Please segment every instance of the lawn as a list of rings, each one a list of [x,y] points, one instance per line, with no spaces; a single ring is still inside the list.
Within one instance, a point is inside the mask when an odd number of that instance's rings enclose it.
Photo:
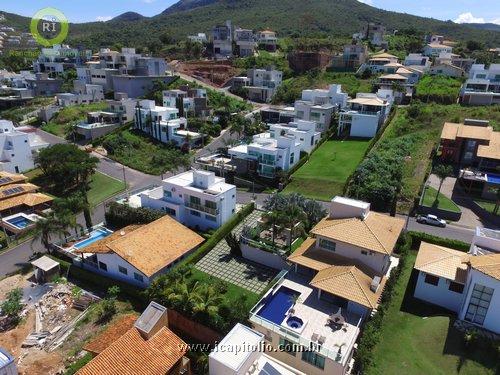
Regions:
[[[183,154],[179,150],[172,146],[168,146],[149,137],[138,130],[120,129],[119,131],[108,134],[94,143],[94,146],[101,145],[108,151],[108,157],[132,168],[153,175],[159,175],[164,172],[174,170],[181,166],[185,166],[189,165],[189,155]]]
[[[292,175],[292,180],[285,189],[285,193],[300,192],[306,197],[320,200],[329,201],[332,197],[343,193],[344,187],[346,182],[361,161],[369,145],[370,140],[355,140],[329,140],[324,143],[313,153],[308,161]]]
[[[0,111],[1,118],[9,120],[16,122],[20,122],[23,120],[23,116],[29,113],[39,109],[50,104],[54,103],[54,97],[37,97],[30,101],[25,105],[21,106],[17,106],[6,110]]]
[[[48,123],[41,126],[43,130],[63,138],[70,134],[72,126],[86,119],[88,112],[103,110],[107,108],[107,103],[103,102],[89,104],[69,106],[64,108],[57,113]]]
[[[89,203],[94,206],[113,196],[117,194],[121,191],[125,190],[125,183],[122,181],[111,177],[106,175],[99,172],[96,172],[92,179],[90,185],[90,189],[88,195]]]
[[[437,201],[437,208],[444,210],[447,210],[453,212],[461,212],[460,208],[450,199],[441,193],[440,192]],[[423,205],[429,207],[434,207],[436,200],[437,190],[430,186],[426,186],[424,190],[424,196],[422,202]]]
[[[496,202],[492,201],[489,201],[474,199],[474,202],[482,208],[488,212],[492,214],[496,214],[494,212],[496,206]],[[496,215],[499,215],[500,212],[497,212]]]
[[[394,289],[391,302],[385,315],[380,332],[381,340],[374,350],[374,364],[365,370],[366,375],[388,375],[393,374],[418,375],[422,374],[445,375],[457,374],[464,375],[492,375],[498,373],[497,353],[483,348],[465,348],[463,342],[463,335],[453,328],[454,317],[440,309],[417,300],[412,297],[415,283],[415,273],[412,277],[412,269],[416,256],[416,252],[411,252],[408,256],[406,265]]]

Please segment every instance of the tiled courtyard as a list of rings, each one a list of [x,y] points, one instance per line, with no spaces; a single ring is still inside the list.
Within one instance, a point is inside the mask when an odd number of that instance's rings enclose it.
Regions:
[[[259,294],[264,290],[269,283],[276,275],[278,271],[242,258],[236,257],[230,254],[230,249],[225,240],[223,239],[202,259],[195,265],[196,268],[211,275]],[[244,226],[253,226],[259,218],[262,212],[255,210],[234,228],[233,233],[239,236]]]

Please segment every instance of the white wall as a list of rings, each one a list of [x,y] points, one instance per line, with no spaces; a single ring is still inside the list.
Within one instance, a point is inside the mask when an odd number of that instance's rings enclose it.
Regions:
[[[378,129],[378,124],[379,120],[378,116],[373,116],[357,114],[353,114],[352,119],[350,135],[353,137],[363,137],[370,138],[374,137],[377,133]]]
[[[286,269],[290,268],[288,264],[282,257],[277,254],[268,252],[245,244],[241,244],[242,256],[245,258],[257,263],[265,265],[265,266],[280,270]]]
[[[140,287],[145,288],[149,285],[150,279],[145,275],[129,263],[124,260],[124,259],[113,253],[106,254],[96,254],[98,261],[105,263],[107,267],[107,271],[101,270],[101,274],[105,275],[108,277],[120,280]],[[143,275],[143,283],[142,283],[134,279],[134,272]],[[127,275],[120,272],[118,266],[121,266],[127,269]]]
[[[460,310],[463,298],[463,293],[457,293],[449,290],[450,281],[440,277],[438,285],[434,285],[425,283],[425,273],[420,271],[419,270],[418,278],[414,293],[415,297],[424,301],[443,307],[456,313]]]

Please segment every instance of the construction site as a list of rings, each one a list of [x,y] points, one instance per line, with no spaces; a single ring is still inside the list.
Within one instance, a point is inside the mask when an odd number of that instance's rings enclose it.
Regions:
[[[171,63],[176,71],[194,78],[216,87],[224,87],[228,85],[230,80],[241,73],[242,69],[234,67],[230,60],[200,60],[198,61],[176,61]]]

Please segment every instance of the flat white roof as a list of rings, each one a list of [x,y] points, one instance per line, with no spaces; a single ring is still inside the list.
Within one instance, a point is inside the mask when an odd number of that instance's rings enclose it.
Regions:
[[[365,201],[355,200],[353,199],[340,196],[335,196],[332,200],[331,202],[339,203],[360,208],[365,209],[370,207],[370,203],[364,202]]]
[[[212,358],[236,371],[239,370],[253,352],[253,349],[258,346],[260,342],[264,340],[264,335],[250,328],[238,323],[233,328],[222,340],[210,354]]]

